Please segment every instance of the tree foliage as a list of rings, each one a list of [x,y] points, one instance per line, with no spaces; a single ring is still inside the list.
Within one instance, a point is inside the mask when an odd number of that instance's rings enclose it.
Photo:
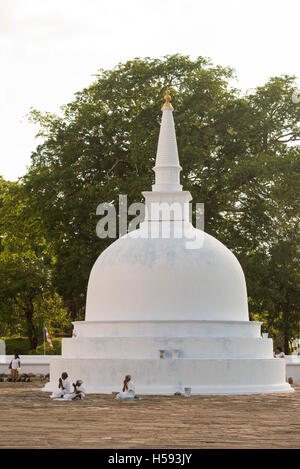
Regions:
[[[5,183],[2,179],[0,194],[0,217],[1,221],[0,230],[1,237],[0,266],[0,324],[0,335],[5,336],[15,334],[22,334],[28,337],[31,350],[35,349],[42,338],[43,326],[46,319],[50,327],[57,316],[56,308],[60,307],[60,318],[62,328],[66,325],[63,321],[65,313],[61,301],[52,286],[52,269],[54,262],[54,255],[41,228],[40,218],[29,210],[30,202],[26,196],[23,186],[17,183]],[[49,311],[53,312],[49,318]]]
[[[205,229],[234,251],[244,268],[248,289],[251,318],[262,318],[266,328],[286,345],[298,334],[299,308],[299,194],[298,190],[299,174],[300,105],[292,99],[296,91],[295,78],[288,76],[273,77],[264,85],[244,94],[229,85],[234,75],[231,69],[218,66],[201,57],[194,60],[184,56],[176,55],[158,59],[135,59],[119,65],[112,70],[100,70],[93,84],[76,94],[74,101],[64,106],[60,116],[32,111],[31,120],[39,125],[42,142],[32,154],[32,164],[19,186],[4,190],[6,207],[4,237],[12,233],[18,254],[28,253],[26,266],[31,269],[32,285],[43,285],[43,292],[51,288],[61,296],[72,320],[82,317],[89,273],[96,258],[113,240],[97,238],[95,231],[97,221],[96,208],[100,202],[118,203],[118,194],[127,194],[129,203],[142,201],[141,192],[150,188],[154,178],[153,170],[161,115],[162,98],[167,83],[171,91],[180,161],[183,168],[181,179],[186,190],[190,190],[195,202],[205,202]],[[8,229],[23,212],[21,232]],[[24,241],[24,231],[32,233],[29,244]],[[13,259],[14,248],[10,242],[8,261]],[[8,253],[7,241],[3,241],[2,249]],[[9,197],[13,197],[13,207],[9,208]],[[23,274],[19,271],[14,274],[21,280]],[[19,190],[21,194],[19,206],[16,199]],[[4,291],[10,291],[6,284]]]

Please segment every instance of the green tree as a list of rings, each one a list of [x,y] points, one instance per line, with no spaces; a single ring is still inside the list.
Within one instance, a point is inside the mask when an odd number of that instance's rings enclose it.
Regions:
[[[239,256],[245,271],[250,299],[250,314],[257,314],[274,337],[284,348],[286,353],[289,353],[289,342],[294,338],[299,336],[300,285],[299,278],[299,194],[300,148],[296,143],[300,140],[300,106],[292,100],[296,90],[293,77],[284,76],[270,79],[266,85],[258,88],[247,97],[251,110],[251,116],[247,119],[252,133],[247,140],[249,150],[246,156],[247,160],[241,161],[236,170],[236,176],[241,179],[239,199],[233,212],[232,223],[229,229],[231,233],[238,232],[242,240]],[[232,249],[238,249],[237,243]],[[237,238],[233,236],[234,244]]]
[[[84,307],[87,282],[90,270],[97,256],[112,240],[108,239],[102,240],[96,237],[95,229],[97,221],[95,213],[97,205],[102,202],[118,202],[118,194],[127,194],[129,203],[142,200],[141,191],[151,187],[160,120],[163,92],[167,83],[171,84],[176,116],[179,146],[186,145],[186,127],[190,124],[201,145],[192,152],[183,151],[184,180],[189,182],[189,175],[199,162],[202,154],[211,152],[214,137],[210,124],[234,95],[227,89],[227,81],[232,75],[232,70],[213,66],[202,57],[193,62],[189,58],[176,55],[163,60],[137,59],[120,65],[111,71],[101,71],[94,84],[76,95],[75,101],[64,107],[62,117],[32,112],[32,119],[41,125],[40,135],[45,140],[32,155],[32,165],[24,180],[33,211],[39,213],[44,227],[55,246],[56,260],[53,277],[57,290],[63,297],[73,319],[80,317]],[[198,123],[194,118],[198,112]]]
[[[23,188],[19,183],[6,183],[2,180],[0,195],[0,218],[1,222],[0,229],[1,242],[0,263],[0,313],[6,325],[6,329],[0,331],[4,335],[7,331],[7,325],[12,333],[20,332],[24,326],[28,337],[31,349],[35,349],[41,336],[41,330],[37,326],[36,316],[38,316],[37,305],[54,292],[51,283],[51,265],[53,261],[53,255],[43,233],[40,228],[40,221],[38,217],[31,216],[27,211],[29,203],[25,196]]]
[[[141,191],[151,187],[161,111],[162,97],[167,83],[171,90],[184,188],[191,191],[195,202],[205,202],[206,231],[215,236],[236,253],[245,271],[249,293],[251,315],[258,314],[277,322],[277,328],[283,328],[287,322],[285,344],[294,333],[299,307],[295,301],[291,310],[290,290],[283,287],[286,276],[292,284],[293,299],[299,290],[298,277],[290,271],[295,260],[282,263],[283,252],[292,253],[298,240],[296,232],[299,215],[299,203],[296,185],[299,178],[299,129],[300,107],[294,103],[292,97],[296,90],[294,77],[285,76],[272,78],[264,85],[244,95],[229,86],[234,72],[229,68],[214,66],[202,56],[193,61],[188,57],[176,55],[160,59],[135,59],[107,71],[101,70],[91,86],[77,93],[74,101],[63,107],[61,116],[32,112],[31,119],[40,125],[39,134],[43,141],[32,155],[32,165],[23,182],[31,210],[40,217],[41,226],[54,249],[56,261],[52,269],[54,285],[63,298],[73,319],[80,317],[84,309],[86,288],[90,269],[97,256],[113,240],[96,238],[96,206],[102,202],[118,202],[118,194],[128,194],[129,203],[142,200]],[[278,289],[281,293],[279,302]]]

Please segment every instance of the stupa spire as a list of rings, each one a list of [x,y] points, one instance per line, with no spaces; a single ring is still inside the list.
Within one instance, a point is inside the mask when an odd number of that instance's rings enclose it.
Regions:
[[[166,89],[165,96],[164,95],[165,102],[162,108],[163,109],[169,109],[173,110],[173,108],[170,102],[171,100],[170,91],[169,93],[169,88],[167,85]]]
[[[180,184],[180,172],[182,169],[179,163],[178,153],[173,113],[173,107],[170,102],[171,100],[169,89],[167,86],[164,98],[165,102],[162,107],[162,117],[156,159],[156,163],[153,169],[155,173],[155,183],[152,187],[153,192],[177,192],[182,191],[182,187]]]
[[[180,171],[182,170],[179,161],[175,129],[173,117],[173,107],[170,102],[171,98],[169,89],[167,86],[164,98],[165,102],[162,107],[162,116],[155,165],[153,169],[155,173],[155,183],[152,187],[152,191],[143,192],[145,199],[146,208],[145,213],[145,224],[157,221],[176,222],[182,224],[182,222],[189,223],[189,203],[192,199],[191,194],[187,191],[183,191],[180,182]]]

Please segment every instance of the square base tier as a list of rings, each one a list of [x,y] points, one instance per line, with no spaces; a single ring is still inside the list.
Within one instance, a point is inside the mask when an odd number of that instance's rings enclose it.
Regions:
[[[126,320],[122,321],[79,321],[73,322],[75,335],[79,338],[88,337],[165,337],[170,338],[185,337],[260,337],[261,333],[261,322],[251,321],[233,321],[199,320],[144,320],[138,321],[134,320],[130,321]]]
[[[68,338],[62,339],[62,354],[63,358],[82,359],[86,358],[113,359],[125,358],[128,359],[157,359],[161,357],[161,352],[164,351],[164,358],[174,358],[174,351],[176,358],[246,358],[273,358],[273,339],[257,337],[167,337],[146,337],[88,337]]]
[[[251,359],[167,359],[104,359],[52,358],[50,362],[50,372],[51,380],[43,390],[49,392],[58,390],[58,380],[62,372],[66,371],[72,383],[82,378],[87,393],[109,394],[121,391],[124,375],[130,374],[135,385],[136,393],[143,395],[171,395],[177,392],[184,392],[185,387],[191,388],[191,394],[219,394],[223,395],[240,394],[275,393],[282,393],[294,391],[286,381],[285,360],[276,358],[266,359],[255,358]]]

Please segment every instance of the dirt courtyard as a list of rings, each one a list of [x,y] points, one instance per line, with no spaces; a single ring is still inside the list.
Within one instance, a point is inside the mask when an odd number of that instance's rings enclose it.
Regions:
[[[238,396],[194,396],[187,398],[180,396],[146,396],[142,401],[115,401],[111,395],[88,395],[84,401],[62,402],[50,400],[49,394],[41,391],[42,383],[14,383],[2,382],[0,386],[0,448],[56,448],[114,448],[118,449],[173,448],[300,448],[300,385],[295,385],[295,393],[266,395]]]

